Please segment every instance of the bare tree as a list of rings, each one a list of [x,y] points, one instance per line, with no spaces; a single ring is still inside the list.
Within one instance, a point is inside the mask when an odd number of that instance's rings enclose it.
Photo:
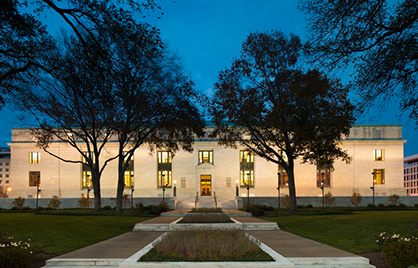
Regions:
[[[395,96],[401,99],[401,111],[410,113],[410,118],[418,122],[418,96],[417,92],[418,58],[418,42],[417,38],[418,16],[418,2],[414,0],[391,1],[387,0],[352,0],[324,1],[300,0],[300,8],[307,16],[312,50],[318,63],[333,68],[338,67],[344,70],[349,64],[355,68],[355,81],[362,99],[361,105],[366,108],[377,100],[387,101]]]
[[[252,33],[243,44],[241,56],[233,61],[231,67],[219,73],[218,81],[215,85],[216,90],[213,102],[212,113],[216,126],[214,134],[219,138],[219,144],[235,148],[237,144],[245,146],[259,156],[280,166],[287,172],[288,178],[291,210],[297,210],[294,167],[296,159],[309,163],[325,162],[330,165],[338,158],[349,161],[348,155],[339,146],[339,141],[343,135],[348,135],[350,126],[355,121],[352,114],[353,107],[347,98],[348,88],[341,85],[339,81],[328,78],[325,74],[313,69],[304,71],[303,45],[298,37],[293,35],[286,37],[280,32],[275,31],[268,33]]]

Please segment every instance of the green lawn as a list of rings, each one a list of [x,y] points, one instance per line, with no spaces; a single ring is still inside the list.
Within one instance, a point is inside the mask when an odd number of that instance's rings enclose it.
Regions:
[[[303,216],[269,217],[265,218],[271,221],[277,222],[281,229],[326,244],[354,253],[360,253],[378,251],[382,249],[377,245],[375,236],[382,232],[391,233],[398,233],[404,236],[411,236],[418,233],[418,230],[414,227],[414,223],[418,222],[418,211],[365,211],[361,212],[354,212],[354,214],[342,215]]]
[[[60,255],[74,250],[118,235],[133,230],[134,224],[150,218],[114,216],[66,216],[44,215],[37,215],[30,213],[0,213],[0,230],[5,232],[7,236],[11,236],[18,240],[26,240],[30,238],[34,246],[38,245],[44,253],[56,255]]]

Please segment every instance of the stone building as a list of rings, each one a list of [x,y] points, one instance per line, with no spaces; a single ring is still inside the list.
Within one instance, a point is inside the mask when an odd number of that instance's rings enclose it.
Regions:
[[[4,198],[8,197],[9,194],[12,189],[10,185],[11,185],[10,176],[10,149],[8,148],[0,148],[0,198]]]
[[[216,195],[218,200],[234,200],[237,192],[242,197],[246,197],[249,191],[250,197],[274,197],[278,195],[278,184],[281,196],[288,194],[286,173],[275,164],[254,155],[241,146],[236,149],[220,147],[216,140],[207,138],[195,141],[193,153],[178,151],[173,158],[168,151],[160,150],[151,154],[147,146],[143,146],[136,151],[129,169],[125,174],[126,194],[130,195],[133,186],[135,197],[162,197],[164,188],[166,197],[172,197],[175,191],[178,202],[194,199],[196,196],[212,198]],[[337,160],[333,170],[295,161],[296,196],[315,197],[321,196],[321,184],[325,185],[325,193],[330,192],[335,196],[351,196],[354,191],[364,196],[372,196],[371,187],[375,183],[375,196],[405,195],[403,176],[403,150],[402,127],[397,125],[357,125],[352,127],[349,137],[342,140],[340,145],[352,158],[350,164]],[[40,180],[41,198],[50,198],[54,195],[64,198],[79,198],[91,185],[90,171],[77,164],[62,162],[38,148],[26,129],[17,128],[12,130],[11,153],[11,174],[13,181],[11,197],[35,198],[36,194],[36,181]],[[117,161],[109,162],[102,175],[101,184],[102,197],[114,198],[116,194],[117,180]],[[50,151],[66,159],[81,160],[81,155],[73,148],[63,143],[53,141]],[[101,158],[104,160],[115,155],[117,151],[117,143],[109,143]]]
[[[404,158],[404,186],[406,190],[406,195],[411,196],[418,196],[418,154],[410,156]]]

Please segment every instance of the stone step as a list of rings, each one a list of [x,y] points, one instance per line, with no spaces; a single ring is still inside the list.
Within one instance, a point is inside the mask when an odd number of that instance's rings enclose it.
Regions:
[[[97,258],[85,259],[72,259],[58,258],[54,258],[46,261],[46,265],[44,267],[50,268],[57,267],[63,268],[68,267],[75,267],[79,268],[86,267],[98,266],[103,267],[117,267],[126,259],[101,259]]]
[[[288,258],[288,260],[295,264],[295,268],[343,268],[341,267],[348,268],[374,268],[374,266],[369,264],[369,259],[360,256],[358,257],[317,257],[295,258]]]

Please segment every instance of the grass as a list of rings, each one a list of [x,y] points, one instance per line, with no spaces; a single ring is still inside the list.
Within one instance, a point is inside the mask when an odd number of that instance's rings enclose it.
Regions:
[[[169,232],[162,240],[154,244],[154,250],[144,255],[139,261],[228,261],[272,261],[273,259],[267,254],[262,251],[255,242],[249,240],[244,231],[240,230],[223,230],[207,228],[191,229],[184,231]]]
[[[74,250],[118,235],[132,230],[135,223],[140,222],[149,218],[118,216],[109,217],[73,216],[37,215],[30,213],[0,213],[0,229],[6,233],[6,236],[11,236],[18,240],[27,240],[29,237],[33,246],[40,246],[43,253],[54,255],[60,255]]]
[[[376,239],[375,235],[385,232],[389,234],[397,233],[405,237],[409,237],[418,232],[414,225],[418,220],[418,211],[360,211],[352,214],[344,215],[326,215],[306,216],[300,215],[281,217],[266,217],[267,220],[277,222],[281,229],[298,235],[354,253],[360,253],[381,251],[381,249],[376,243]]]
[[[191,213],[193,214],[188,214],[178,223],[234,223],[229,217],[229,216],[223,213]]]

